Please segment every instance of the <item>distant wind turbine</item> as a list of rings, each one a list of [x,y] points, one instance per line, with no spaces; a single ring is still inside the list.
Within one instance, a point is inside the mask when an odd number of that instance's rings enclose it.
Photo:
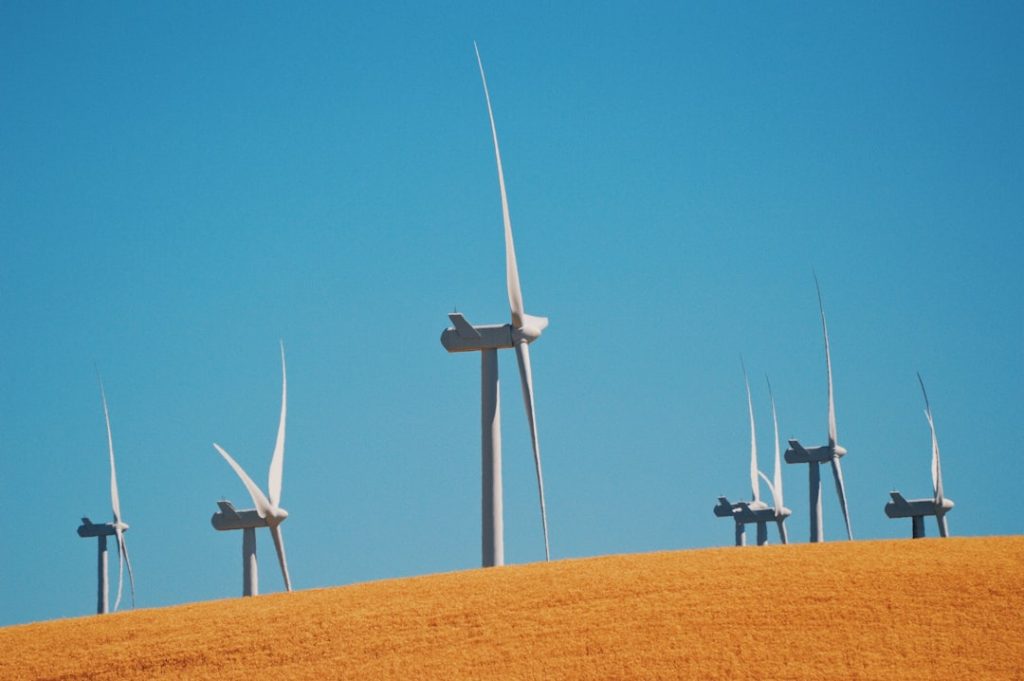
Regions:
[[[113,514],[113,523],[93,524],[88,517],[82,517],[82,525],[77,528],[78,535],[83,538],[96,537],[98,541],[98,577],[97,614],[104,614],[108,613],[108,596],[109,592],[107,571],[108,565],[107,536],[115,535],[118,549],[119,567],[118,589],[114,609],[118,609],[122,597],[124,569],[126,565],[129,576],[132,606],[135,607],[135,593],[133,573],[129,557],[124,534],[130,527],[123,522],[121,514],[109,412],[102,381],[100,378],[101,396],[106,426],[111,475],[110,480],[111,501]]]
[[[525,313],[515,253],[510,216],[495,122],[484,71],[478,48],[474,42],[490,123],[495,153],[504,227],[506,263],[506,283],[512,323],[499,325],[471,325],[461,313],[455,312],[448,315],[453,325],[442,332],[441,343],[448,352],[481,352],[482,498],[482,563],[484,567],[504,565],[501,459],[500,407],[497,350],[514,348],[517,358],[525,407],[529,424],[537,480],[546,559],[550,560],[550,552],[541,460],[537,430],[529,345],[539,337],[548,324],[548,318],[533,316]]]
[[[282,391],[281,408],[278,432],[268,476],[268,496],[264,493],[233,458],[219,444],[213,443],[214,447],[241,479],[253,501],[255,509],[237,511],[229,501],[218,501],[220,512],[214,514],[211,519],[212,526],[219,531],[243,529],[243,596],[258,596],[258,574],[255,529],[259,527],[268,527],[275,546],[286,590],[292,590],[280,525],[288,516],[288,512],[279,506],[282,487],[287,405],[287,381],[284,346],[282,341],[280,345],[282,368]]]
[[[838,444],[828,329],[818,279],[814,276],[824,337],[828,392],[828,445],[806,449],[795,439],[789,439],[790,448],[785,453],[785,462],[792,464],[808,464],[809,470],[810,505],[810,542],[824,542],[822,518],[820,464],[828,462],[831,466],[849,540],[853,538],[848,511],[845,487],[840,460],[848,451]]]
[[[890,495],[892,500],[885,505],[885,513],[890,518],[901,518],[910,517],[912,521],[912,538],[925,538],[924,517],[931,515],[935,515],[940,537],[948,537],[948,528],[945,516],[954,506],[954,502],[944,496],[938,443],[933,418],[923,380],[918,373],[918,378],[925,401],[925,414],[931,434],[932,455],[931,468],[933,487],[933,498],[907,500],[897,491],[892,491]]]
[[[743,370],[747,399],[751,439],[750,450],[750,477],[752,501],[731,503],[726,496],[719,497],[718,503],[713,509],[714,514],[719,517],[733,518],[735,525],[735,546],[744,546],[746,542],[745,525],[754,523],[757,528],[757,545],[764,545],[768,543],[767,523],[771,521],[778,523],[782,540],[785,544],[785,532],[782,522],[789,513],[781,504],[781,486],[781,472],[776,458],[776,478],[778,494],[774,485],[765,477],[775,499],[775,507],[770,507],[760,500],[758,475],[764,476],[758,471],[756,434],[754,414],[748,376],[744,365]],[[776,457],[778,457],[778,446],[776,437]]]

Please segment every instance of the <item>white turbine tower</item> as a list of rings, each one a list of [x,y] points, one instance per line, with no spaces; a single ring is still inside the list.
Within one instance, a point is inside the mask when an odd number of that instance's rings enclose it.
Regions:
[[[758,475],[764,476],[758,471],[755,423],[750,387],[744,364],[743,369],[746,390],[751,438],[750,457],[750,481],[753,501],[730,503],[727,497],[721,496],[713,510],[715,516],[733,518],[735,525],[735,546],[744,546],[746,542],[745,529],[746,524],[757,524],[757,545],[764,545],[768,543],[767,522],[772,521],[779,525],[781,539],[785,544],[786,538],[782,522],[790,512],[781,505],[781,497],[776,495],[775,487],[765,478],[775,498],[775,507],[770,507],[760,500]],[[781,474],[776,459],[776,482],[781,496]],[[776,458],[778,458],[777,429],[776,431]]]
[[[495,152],[504,227],[506,263],[506,282],[512,324],[472,326],[459,312],[448,315],[455,327],[444,329],[440,341],[448,352],[481,352],[482,462],[482,563],[484,567],[504,565],[499,382],[498,375],[497,349],[515,348],[526,412],[529,423],[538,488],[546,559],[550,559],[547,521],[540,451],[537,431],[529,344],[536,340],[548,324],[548,318],[526,314],[519,279],[507,197],[495,123],[485,75],[478,48],[473,42],[484,90]]]
[[[783,485],[780,460],[780,447],[777,415],[775,402],[770,382],[766,377],[771,403],[774,438],[774,453],[775,451],[773,481],[768,479],[763,472],[757,471],[770,489],[773,499],[773,509],[781,543],[788,544],[788,537],[784,523],[786,518],[791,515],[791,511],[784,507],[783,496]]]
[[[268,496],[264,493],[233,458],[219,444],[213,443],[214,447],[238,475],[252,498],[255,509],[237,511],[230,502],[224,501],[217,502],[221,511],[212,515],[211,522],[216,530],[243,530],[243,596],[258,596],[258,576],[255,529],[259,527],[268,527],[275,546],[286,590],[292,590],[280,525],[288,516],[287,511],[280,507],[282,485],[287,405],[287,383],[284,346],[282,341],[280,345],[282,368],[282,389],[281,410],[277,437],[268,476]]]
[[[948,529],[945,514],[954,507],[954,502],[944,496],[938,443],[933,418],[923,380],[918,373],[918,378],[925,401],[925,415],[930,428],[932,451],[931,471],[933,486],[933,498],[907,500],[897,491],[890,492],[893,501],[886,503],[885,512],[889,518],[901,518],[910,517],[912,521],[912,538],[925,538],[924,516],[935,515],[940,537],[948,537]]]
[[[824,542],[822,519],[820,464],[828,462],[831,466],[841,507],[843,513],[848,539],[852,540],[852,532],[849,518],[845,488],[840,460],[848,451],[838,444],[829,340],[827,326],[819,284],[816,275],[814,276],[824,337],[828,391],[828,445],[806,449],[795,439],[789,439],[790,448],[785,452],[785,462],[792,464],[809,464],[810,512],[810,542]]]
[[[101,396],[106,426],[111,475],[110,480],[111,501],[113,516],[113,523],[93,524],[88,517],[82,517],[82,525],[77,528],[78,535],[83,538],[96,537],[98,541],[98,577],[97,614],[104,614],[108,612],[108,597],[109,591],[107,571],[108,566],[107,537],[112,535],[116,537],[118,551],[119,567],[118,589],[114,607],[115,612],[119,607],[123,590],[123,573],[126,565],[129,574],[132,608],[136,605],[133,573],[129,558],[124,534],[129,528],[128,524],[124,523],[121,514],[109,412],[102,382],[100,379]]]

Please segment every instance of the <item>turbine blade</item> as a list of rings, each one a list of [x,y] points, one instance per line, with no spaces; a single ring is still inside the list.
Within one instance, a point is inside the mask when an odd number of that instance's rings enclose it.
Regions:
[[[496,127],[484,70],[478,47],[474,40],[474,47],[481,76],[490,123],[495,151],[504,226],[506,257],[506,281],[513,326],[517,328],[523,328],[524,307],[515,253],[509,209]]]
[[[134,579],[133,570],[130,561],[125,540],[122,533],[122,544],[124,552],[125,563],[129,577],[130,592],[133,610],[136,605]]]
[[[762,472],[758,470],[758,475],[762,478],[768,487],[773,498],[773,503],[775,507],[776,515],[777,517],[781,509],[781,504],[778,497],[776,488],[766,475]]]
[[[528,417],[538,486],[544,538],[546,560],[550,560],[549,540],[541,460],[536,424],[531,366],[528,345],[524,340],[515,345],[526,412]]]
[[[932,469],[934,494],[937,505],[941,506],[944,501],[944,494],[941,469],[940,453],[933,419],[929,415],[929,425],[931,430],[933,459]]]
[[[942,506],[944,498],[941,477],[940,456],[935,427],[929,401],[921,375],[917,374],[926,405],[925,415],[928,422],[931,434],[932,451],[931,472],[933,484],[933,494],[936,506]]]
[[[109,456],[111,473],[110,481],[111,501],[115,524],[121,522],[121,515],[118,490],[114,452],[108,406],[102,381],[97,371],[97,375],[100,385],[102,402],[105,420],[107,435]]]
[[[780,511],[783,506],[783,485],[781,469],[780,448],[780,443],[776,407],[770,381],[766,374],[766,380],[770,396],[774,435],[775,465],[773,476],[774,480],[773,486],[777,495],[777,511]]]
[[[742,357],[741,357],[748,404],[748,409],[750,429],[751,446],[750,455],[750,479],[752,491],[753,501],[760,501],[758,478],[757,450],[754,415],[751,394],[748,377]]]
[[[828,430],[829,444],[830,448],[834,449],[837,443],[837,432],[834,401],[832,372],[830,354],[830,346],[826,320],[819,283],[815,272],[814,277],[818,298],[820,315],[822,323],[825,347],[827,371],[828,393]]]
[[[117,612],[122,597],[123,587],[124,555],[122,551],[123,533],[120,527],[115,525],[115,532],[116,536],[119,567],[118,576],[118,588],[113,611]]]
[[[261,518],[265,518],[272,513],[273,506],[269,500],[235,460],[222,448],[218,444],[214,443],[214,447],[235,471],[247,489],[255,505],[258,514]]]
[[[281,569],[284,582],[287,591],[291,593],[292,589],[287,566],[285,552],[281,530],[279,525],[274,525],[269,528],[273,539],[276,551]]]
[[[833,474],[848,536],[848,539],[852,540],[852,533],[848,511],[847,501],[843,476],[839,459],[834,456],[831,460]]]
[[[119,553],[123,554],[124,561],[129,577],[131,601],[133,610],[136,604],[135,597],[135,590],[133,572],[129,556],[123,531],[119,529],[118,534]],[[121,588],[119,583],[119,601]]]
[[[282,389],[281,408],[278,432],[274,451],[269,471],[268,486],[269,500],[276,508],[280,503],[283,474],[283,462],[285,442],[287,403],[287,382],[285,356],[283,340],[280,344],[282,367]]]

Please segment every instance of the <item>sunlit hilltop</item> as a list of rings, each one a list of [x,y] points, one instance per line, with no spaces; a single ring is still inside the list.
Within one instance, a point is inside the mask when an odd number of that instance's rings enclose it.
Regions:
[[[858,679],[882,678],[1021,679],[1024,654],[1024,536],[886,541],[696,550],[602,557],[436,575],[333,588],[0,628],[0,678],[107,679],[196,678],[223,679],[351,678],[442,679],[663,678]]]

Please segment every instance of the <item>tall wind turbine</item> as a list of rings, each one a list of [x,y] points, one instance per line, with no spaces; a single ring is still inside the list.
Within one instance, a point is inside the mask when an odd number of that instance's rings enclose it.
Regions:
[[[925,415],[931,432],[932,456],[931,468],[933,487],[933,498],[907,500],[897,491],[890,492],[892,500],[885,505],[885,513],[890,518],[901,518],[910,517],[912,521],[912,538],[925,538],[924,516],[935,515],[940,537],[948,537],[948,529],[945,514],[954,507],[954,502],[944,496],[938,443],[932,414],[927,394],[920,374],[917,374],[925,402]]]
[[[831,466],[841,507],[843,513],[848,539],[852,540],[852,532],[849,518],[845,488],[840,460],[848,451],[838,444],[829,339],[826,320],[819,283],[815,274],[815,282],[824,337],[828,392],[828,445],[805,448],[795,439],[789,439],[789,448],[785,453],[785,462],[792,464],[808,464],[809,470],[810,505],[810,542],[824,542],[822,519],[820,464],[828,462]]]
[[[500,407],[497,350],[514,348],[517,358],[525,407],[530,429],[533,454],[537,479],[546,560],[550,560],[550,553],[541,461],[537,431],[529,345],[539,337],[548,324],[548,318],[526,315],[517,266],[507,197],[496,128],[484,71],[478,48],[474,42],[490,123],[495,153],[504,227],[506,266],[506,283],[512,323],[497,325],[471,325],[462,314],[456,312],[448,315],[453,325],[442,332],[441,343],[448,352],[481,352],[482,498],[482,566],[487,567],[504,565],[501,463]]]
[[[777,415],[775,402],[770,382],[766,377],[771,403],[774,438],[774,469],[773,480],[769,480],[763,472],[757,471],[768,486],[773,498],[773,511],[777,525],[781,544],[788,544],[788,537],[784,523],[786,518],[791,515],[790,509],[784,507],[783,498],[783,485],[780,461],[780,447]]]
[[[211,522],[214,528],[221,531],[242,529],[243,533],[242,555],[243,559],[243,596],[258,596],[258,574],[255,529],[259,527],[268,527],[275,546],[286,590],[292,591],[280,525],[288,516],[288,512],[279,506],[282,486],[287,404],[287,380],[283,340],[280,345],[282,368],[282,389],[281,410],[277,437],[268,476],[268,496],[264,493],[235,460],[217,442],[212,445],[234,470],[248,491],[256,508],[239,511],[228,501],[217,502],[221,511],[212,515]]]
[[[757,545],[764,545],[768,542],[767,524],[770,520],[779,523],[780,536],[785,544],[785,535],[777,510],[785,511],[785,516],[789,515],[788,509],[783,508],[780,501],[776,500],[776,507],[770,507],[760,500],[757,458],[757,448],[754,415],[750,388],[745,365],[743,369],[747,398],[751,438],[750,457],[750,479],[752,495],[752,501],[731,503],[726,496],[719,497],[718,503],[713,509],[715,516],[733,518],[735,525],[735,546],[744,546],[746,542],[745,529],[746,524],[757,524]],[[776,462],[777,480],[781,481]]]
[[[108,613],[108,596],[109,592],[107,570],[108,566],[107,537],[112,535],[116,537],[118,551],[119,567],[118,587],[114,610],[118,609],[122,597],[124,568],[127,566],[130,584],[132,607],[136,605],[133,573],[129,558],[124,534],[129,528],[128,524],[124,523],[121,514],[109,412],[102,381],[100,380],[101,396],[106,426],[111,475],[110,480],[111,501],[113,514],[113,523],[93,524],[88,517],[82,517],[82,525],[77,528],[78,535],[83,538],[96,537],[98,541],[98,577],[97,614],[104,614]]]

